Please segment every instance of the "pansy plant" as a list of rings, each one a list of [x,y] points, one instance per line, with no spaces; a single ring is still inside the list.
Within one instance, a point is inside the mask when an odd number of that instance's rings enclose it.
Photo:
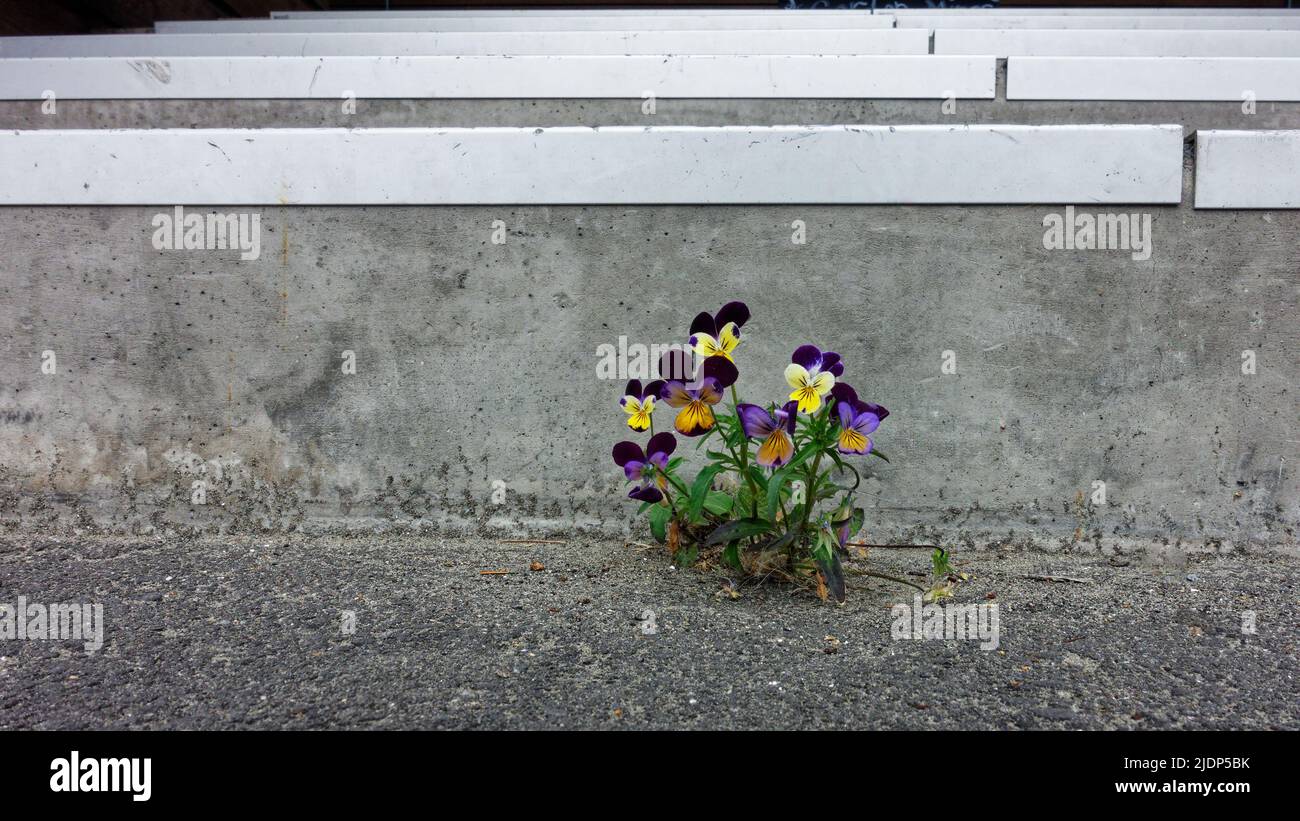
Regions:
[[[643,386],[637,379],[629,382],[620,401],[632,431],[654,433],[653,411],[666,404],[673,410],[672,429],[693,441],[707,460],[689,482],[678,475],[685,457],[673,455],[679,440],[667,430],[652,435],[645,447],[628,440],[614,446],[613,459],[633,485],[628,497],[640,502],[656,538],[669,544],[676,562],[686,566],[712,549],[735,570],[752,573],[814,582],[817,591],[842,603],[846,597],[842,561],[866,516],[852,501],[861,477],[861,458],[869,455],[889,461],[872,440],[889,410],[859,398],[856,390],[843,380],[847,369],[840,355],[808,344],[795,349],[783,374],[792,391],[783,404],[760,405],[740,401],[735,353],[750,312],[743,302],[729,302],[715,313],[699,313],[690,325],[686,351],[672,350],[659,361],[659,379]],[[864,570],[860,573],[911,583]]]

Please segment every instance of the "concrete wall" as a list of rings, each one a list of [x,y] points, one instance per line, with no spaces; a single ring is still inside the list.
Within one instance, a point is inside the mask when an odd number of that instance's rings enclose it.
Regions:
[[[874,461],[865,492],[870,539],[932,539],[962,547],[1008,544],[1049,549],[1125,549],[1161,543],[1236,549],[1295,545],[1300,513],[1296,387],[1299,383],[1300,211],[1193,211],[1190,154],[1183,206],[1096,209],[1152,214],[1155,253],[1143,262],[1122,251],[1046,251],[1042,218],[1062,207],[792,207],[265,208],[261,259],[241,262],[234,251],[158,252],[149,244],[156,207],[0,208],[0,515],[11,532],[100,529],[116,532],[411,529],[543,533],[588,527],[620,535],[636,523],[608,449],[627,432],[617,402],[623,383],[596,379],[596,349],[602,343],[681,341],[694,313],[743,298],[754,313],[738,353],[744,400],[783,398],[782,369],[794,347],[809,341],[845,354],[848,381],[893,412],[876,439],[894,461]],[[58,116],[42,116],[37,103],[0,103],[0,127],[303,126],[943,123],[938,103],[831,101],[660,101],[654,118],[640,114],[640,101],[362,101],[350,118],[332,102],[60,102]],[[961,102],[956,120],[985,123],[1181,123],[1188,128],[1300,128],[1300,105],[1262,103],[1252,118],[1231,104]],[[207,505],[191,505],[191,485],[208,481]],[[340,373],[343,350],[357,352],[357,375]],[[58,373],[41,374],[41,351],[57,353]],[[1096,480],[1106,482],[1106,506],[1087,502]],[[944,350],[956,352],[958,373],[940,375]],[[496,218],[510,229],[504,246],[489,241]],[[807,223],[807,245],[790,243],[795,219]],[[1256,352],[1256,374],[1241,374],[1242,351]],[[507,483],[506,504],[491,502],[497,480]]]

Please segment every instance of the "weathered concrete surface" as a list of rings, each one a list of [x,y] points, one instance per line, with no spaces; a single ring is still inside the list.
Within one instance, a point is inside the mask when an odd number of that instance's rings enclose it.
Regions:
[[[1299,729],[1300,636],[1293,562],[1276,556],[1132,559],[976,553],[960,564],[974,578],[957,589],[957,602],[999,605],[999,648],[983,651],[975,641],[893,640],[891,604],[910,602],[909,590],[890,583],[852,575],[847,605],[828,605],[783,586],[743,586],[739,600],[715,596],[723,580],[716,572],[673,571],[660,550],[642,551],[614,540],[575,540],[562,545],[504,545],[482,540],[292,537],[192,540],[0,539],[0,601],[101,603],[106,625],[104,647],[90,656],[77,641],[0,641],[0,729],[203,728],[496,728]],[[875,551],[872,567],[899,574],[924,568],[927,557],[915,551]],[[1085,579],[1087,583],[1054,583],[1025,577],[1047,573]],[[356,614],[354,635],[341,634],[344,610]],[[1254,612],[1254,634],[1242,633],[1244,611]],[[645,610],[654,612],[654,634],[643,633]]]
[[[1300,212],[1195,212],[1188,195],[1180,208],[1128,209],[1152,213],[1155,252],[1143,262],[1122,251],[1044,251],[1042,218],[1060,207],[262,208],[262,257],[245,263],[233,252],[157,252],[149,245],[155,208],[1,209],[0,234],[6,275],[0,283],[0,511],[10,531],[47,533],[98,530],[132,533],[406,529],[425,531],[623,531],[634,522],[608,448],[626,432],[616,402],[623,382],[596,379],[596,350],[601,344],[681,342],[693,313],[743,298],[755,312],[738,353],[745,400],[782,398],[781,371],[794,347],[809,341],[845,354],[850,383],[894,412],[877,437],[893,464],[876,461],[865,490],[871,538],[935,539],[963,548],[992,544],[1124,552],[1163,542],[1219,550],[1294,546],[1300,513],[1296,411]],[[311,103],[63,103],[55,117],[41,118],[34,104],[0,104],[0,127],[705,123],[944,122],[936,104],[661,101],[653,119],[640,115],[639,102],[360,102],[356,118]],[[1300,107],[1264,104],[1249,118],[1234,105],[962,103],[959,120],[981,122],[1181,122],[1188,128],[1298,127]],[[190,504],[195,480],[209,483],[206,506]],[[43,350],[57,352],[58,374],[40,373]],[[1094,481],[1106,482],[1106,506],[1089,504]],[[357,375],[339,370],[344,350],[357,352]],[[940,375],[943,351],[956,353],[958,373]],[[807,223],[807,245],[791,243],[793,220]],[[498,218],[510,229],[504,246],[489,241]],[[1245,350],[1256,352],[1257,374],[1240,373]],[[504,505],[491,500],[497,480],[508,488]]]

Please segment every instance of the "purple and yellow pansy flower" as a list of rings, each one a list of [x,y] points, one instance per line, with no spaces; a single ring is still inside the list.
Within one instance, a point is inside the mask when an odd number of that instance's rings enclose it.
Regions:
[[[669,458],[676,446],[676,438],[670,433],[662,432],[651,437],[645,450],[634,442],[623,441],[614,445],[612,454],[614,462],[624,469],[627,480],[641,482],[628,493],[629,498],[647,502],[659,502],[662,498],[663,479],[657,473],[667,470]]]
[[[855,390],[848,383],[837,382],[832,391],[832,396],[839,402],[847,402],[859,406],[859,410],[866,410],[876,414],[882,422],[891,412],[880,405],[860,400]]]
[[[878,415],[868,410],[862,409],[860,404],[838,403],[837,407],[841,428],[838,438],[837,448],[840,453],[863,455],[869,453],[873,445],[869,435],[879,426],[881,420]]]
[[[749,308],[742,302],[735,301],[725,304],[714,316],[704,312],[697,315],[691,324],[689,343],[697,355],[705,359],[716,356],[732,360],[731,353],[740,342],[740,329],[750,318]]]
[[[628,382],[620,402],[621,407],[628,414],[627,425],[635,431],[645,431],[649,429],[651,424],[651,416],[654,409],[654,405],[664,384],[663,380],[655,380],[650,382],[643,387],[641,381],[633,379]]]
[[[745,436],[762,440],[756,458],[757,464],[775,469],[789,462],[794,452],[793,435],[796,423],[797,403],[791,400],[782,408],[772,413],[754,404],[742,403],[736,407]]]
[[[712,377],[705,377],[698,388],[688,388],[685,383],[675,380],[669,380],[662,390],[661,397],[672,407],[680,409],[673,424],[676,430],[686,436],[697,436],[702,435],[712,429],[716,422],[711,408],[723,399],[723,388],[718,380]]]
[[[846,384],[835,385],[834,395],[841,428],[837,442],[837,449],[840,453],[866,455],[871,451],[873,444],[870,435],[890,412],[881,406],[859,400],[854,390]]]
[[[834,387],[836,377],[842,374],[844,370],[840,355],[833,352],[823,352],[813,345],[804,345],[795,350],[785,372],[786,381],[794,390],[788,397],[798,403],[798,411],[807,414],[815,413],[821,406],[824,398]]]
[[[668,378],[659,395],[672,407],[679,409],[674,424],[675,430],[686,436],[697,436],[705,434],[715,426],[715,418],[711,407],[722,400],[724,390],[737,380],[738,372],[734,364],[728,359],[721,357],[710,357],[705,359],[699,373],[688,380],[683,378]],[[680,351],[668,351],[660,362],[661,374],[683,374],[691,372],[683,366],[686,354]]]

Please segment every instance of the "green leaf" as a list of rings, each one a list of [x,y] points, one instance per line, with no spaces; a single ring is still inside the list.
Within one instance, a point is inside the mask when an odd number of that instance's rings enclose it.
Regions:
[[[833,533],[823,527],[817,530],[814,544],[812,552],[814,559],[819,562],[828,561],[835,553],[835,549],[837,541]]]
[[[739,540],[771,531],[771,523],[763,519],[745,518],[732,521],[722,525],[711,533],[705,541],[705,545],[712,545]]]
[[[668,480],[682,497],[689,497],[689,490],[683,481],[678,477],[668,473]]]
[[[733,507],[733,498],[725,492],[719,491],[709,491],[703,501],[703,508],[709,512],[717,515],[721,515],[729,512]]]
[[[818,556],[817,563],[825,578],[828,590],[837,603],[843,604],[846,599],[846,590],[843,569],[838,554],[831,550],[829,561]]]
[[[780,504],[782,490],[787,481],[788,469],[783,467],[772,474],[767,486],[765,513],[768,520],[775,520],[777,510]]]
[[[738,570],[742,569],[742,566],[739,555],[739,542],[731,542],[723,552],[723,559],[728,565]]]
[[[889,463],[890,460],[883,451],[881,451],[873,446],[872,450],[869,452],[873,455]]]
[[[674,562],[677,566],[685,568],[691,566],[696,560],[698,556],[698,547],[694,542],[684,545],[674,554]]]
[[[759,550],[781,550],[793,543],[798,534],[797,530],[791,529],[782,535],[759,546]]]
[[[687,511],[688,517],[692,522],[698,519],[705,502],[706,496],[711,489],[713,479],[723,470],[722,466],[716,465],[708,465],[698,473],[690,489]]]
[[[648,518],[652,534],[656,540],[662,543],[666,541],[666,524],[671,515],[670,509],[663,505],[657,504],[649,511]]]
[[[940,579],[950,574],[955,574],[955,570],[950,563],[950,555],[948,551],[941,547],[936,547],[932,555],[932,565],[935,579]]]

